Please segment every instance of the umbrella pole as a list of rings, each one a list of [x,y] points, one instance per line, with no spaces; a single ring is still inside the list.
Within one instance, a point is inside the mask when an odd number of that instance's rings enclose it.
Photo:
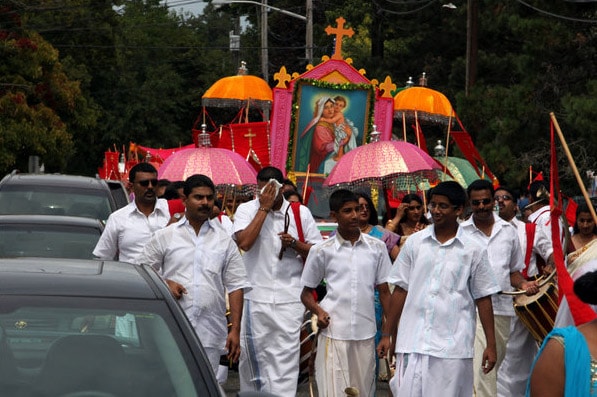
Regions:
[[[420,149],[421,148],[419,132],[419,123],[417,110],[415,108],[415,125],[416,131],[417,145]]]
[[[443,169],[444,175],[445,175],[447,171],[448,158],[449,148],[449,144],[451,132],[451,124],[453,112],[453,110],[451,110],[448,122],[447,134],[446,139],[445,151],[444,166],[444,171]],[[442,176],[443,179],[446,176]]]
[[[406,127],[405,112],[403,112],[402,115],[403,134],[403,138],[404,142],[407,142],[406,131]]]

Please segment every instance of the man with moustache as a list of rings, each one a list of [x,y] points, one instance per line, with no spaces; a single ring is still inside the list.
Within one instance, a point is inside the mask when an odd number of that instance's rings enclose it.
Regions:
[[[105,260],[117,260],[126,262],[135,263],[144,246],[154,232],[166,226],[170,219],[169,208],[166,200],[157,198],[155,190],[158,184],[157,171],[150,163],[139,163],[129,170],[129,178],[134,194],[134,200],[126,206],[116,211],[109,216],[104,230],[93,252],[94,257]]]
[[[528,330],[516,315],[511,320],[510,332],[506,348],[505,356],[497,374],[497,397],[511,397],[524,396],[526,391],[526,384],[530,374],[532,362],[538,351],[538,345]],[[498,206],[500,218],[511,224],[516,228],[519,240],[525,260],[525,270],[522,274],[530,277],[535,276],[537,272],[534,255],[526,255],[527,249],[527,239],[526,224],[517,218],[517,213],[519,209],[517,205],[518,195],[514,190],[504,186],[500,186],[495,190],[494,199]]]
[[[464,232],[487,249],[489,262],[502,291],[511,291],[513,287],[520,290],[526,290],[529,295],[539,292],[535,281],[530,282],[525,279],[521,272],[524,268],[523,258],[519,240],[515,227],[497,216],[493,211],[495,202],[493,184],[488,180],[480,179],[471,183],[468,187],[469,200],[472,210],[472,216],[460,225]],[[485,374],[482,353],[486,347],[484,330],[478,323],[475,338],[475,353],[473,361],[474,375],[474,389],[477,397],[488,396],[495,397],[497,393],[497,374],[506,354],[506,346],[510,332],[511,321],[515,315],[510,295],[492,295],[497,357],[495,370]]]
[[[156,231],[139,258],[139,263],[151,265],[160,274],[167,284],[172,294],[179,302],[200,338],[213,370],[217,374],[221,353],[226,352],[231,362],[236,362],[240,355],[240,324],[243,305],[243,290],[249,286],[244,265],[236,244],[216,219],[211,219],[214,203],[215,186],[209,177],[202,175],[193,175],[184,181],[184,196],[185,214],[180,221],[166,228]],[[226,294],[228,290],[229,296],[231,326],[228,333],[226,314]]]

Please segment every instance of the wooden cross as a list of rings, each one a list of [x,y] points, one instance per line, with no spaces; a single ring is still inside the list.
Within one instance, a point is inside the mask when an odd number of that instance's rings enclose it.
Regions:
[[[334,59],[342,59],[341,49],[342,47],[342,39],[344,36],[353,37],[354,31],[352,28],[344,29],[344,24],[346,21],[342,16],[336,19],[337,24],[338,28],[333,28],[331,25],[326,27],[325,32],[329,35],[335,35],[335,46],[334,53],[331,58]]]
[[[258,136],[255,134],[253,134],[251,129],[248,129],[248,133],[244,135],[245,138],[249,138],[249,148],[252,148],[252,138]]]

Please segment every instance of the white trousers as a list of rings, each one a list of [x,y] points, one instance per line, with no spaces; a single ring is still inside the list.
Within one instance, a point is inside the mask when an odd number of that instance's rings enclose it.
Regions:
[[[300,346],[300,329],[305,309],[301,302],[284,304],[262,303],[245,299],[244,304],[241,328],[241,353],[239,365],[240,391],[262,391],[283,397],[296,395],[299,370]]]
[[[458,397],[472,397],[473,377],[472,359],[448,359],[413,353],[397,353],[396,358],[396,369],[394,377],[390,381],[390,388],[394,396],[401,397],[428,397],[435,396]]]
[[[511,324],[510,336],[507,345],[505,358],[499,370],[498,375],[497,393],[498,397],[525,397],[526,385],[530,375],[531,366],[535,356],[538,352],[538,345],[527,329],[518,317],[513,317]]]
[[[497,397],[497,375],[505,356],[508,339],[510,332],[510,325],[512,316],[494,315],[494,324],[497,356],[497,360],[494,368],[487,374],[483,374],[483,364],[482,360],[483,352],[487,345],[485,335],[479,318],[477,314],[477,323],[475,336],[473,365],[474,377],[474,391],[476,397]]]
[[[356,341],[336,340],[319,334],[318,340],[317,353],[315,360],[315,367],[318,392],[320,397],[335,397],[344,396],[346,387],[357,388],[361,397],[373,397],[375,393],[375,346],[374,337],[364,340]]]

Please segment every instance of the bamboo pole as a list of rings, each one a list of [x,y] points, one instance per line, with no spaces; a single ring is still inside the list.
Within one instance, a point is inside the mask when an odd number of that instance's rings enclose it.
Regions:
[[[402,116],[402,120],[403,134],[403,138],[404,142],[407,142],[406,129],[406,124],[405,113],[403,110]]]
[[[452,109],[449,116],[448,123],[446,139],[444,165],[443,173],[444,171],[444,176],[442,176],[442,179],[445,179],[445,174],[447,173],[448,163],[448,159],[449,143],[451,132],[451,125],[453,113],[453,109]]]
[[[554,113],[550,111],[550,117],[553,123],[559,138],[561,142],[569,163],[572,169],[587,205],[594,221],[597,225],[597,215],[591,201],[575,163],[556,118]]]

